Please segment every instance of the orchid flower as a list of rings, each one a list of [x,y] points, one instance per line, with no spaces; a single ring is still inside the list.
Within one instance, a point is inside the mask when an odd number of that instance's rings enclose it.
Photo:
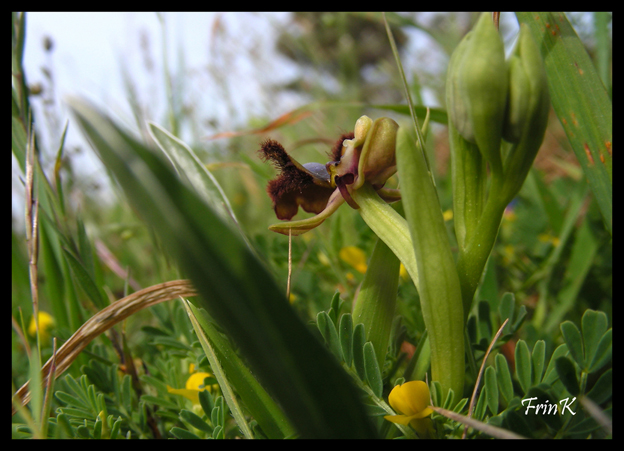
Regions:
[[[302,220],[270,225],[270,230],[287,235],[300,235],[316,227],[337,210],[345,201],[354,209],[360,208],[351,195],[368,181],[384,201],[391,202],[401,199],[398,190],[384,188],[385,183],[396,171],[395,147],[398,125],[394,120],[387,118],[380,118],[374,121],[365,115],[356,122],[354,132],[342,136],[333,148],[330,155],[331,161],[326,164],[312,163],[301,164],[291,157],[278,142],[269,139],[262,143],[260,155],[263,160],[271,160],[280,171],[279,176],[268,184],[267,191],[273,202],[274,210],[278,219],[289,220],[296,214],[300,205],[307,212],[316,213],[316,216]]]

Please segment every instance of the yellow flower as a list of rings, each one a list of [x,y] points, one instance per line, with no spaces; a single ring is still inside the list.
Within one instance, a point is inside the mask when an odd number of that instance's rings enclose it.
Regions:
[[[167,392],[183,396],[191,401],[195,404],[199,404],[199,392],[205,390],[212,392],[212,390],[217,388],[217,384],[210,386],[204,386],[204,379],[213,376],[209,373],[203,372],[197,372],[190,375],[190,376],[187,380],[185,389],[175,389],[167,385]]]
[[[348,246],[341,249],[339,253],[339,257],[354,268],[361,273],[366,273],[367,267],[366,254],[359,248],[355,246]]]
[[[54,326],[55,322],[52,316],[46,312],[42,311],[38,311],[38,318],[40,337],[41,341],[45,342],[49,339],[51,330]],[[36,336],[36,328],[34,315],[31,319],[29,326],[28,331],[31,336]]]
[[[433,413],[433,409],[429,405],[430,399],[430,395],[428,387],[426,383],[422,381],[411,381],[394,387],[389,396],[388,400],[390,404],[395,411],[401,413],[398,415],[390,415],[384,416],[385,420],[404,425],[411,425],[416,431],[421,438],[429,438],[433,437],[433,426],[430,418],[426,418]]]

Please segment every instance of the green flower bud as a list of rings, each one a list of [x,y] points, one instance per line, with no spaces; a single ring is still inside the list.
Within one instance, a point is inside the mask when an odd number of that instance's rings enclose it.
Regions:
[[[500,147],[505,109],[507,100],[508,80],[502,40],[489,14],[483,13],[473,30],[464,37],[452,56],[447,77],[447,106],[450,119],[464,139],[477,144],[482,154],[490,164],[494,171],[501,171],[501,160]]]
[[[507,141],[513,143],[519,142],[524,132],[529,132],[527,126],[532,126],[531,135],[540,135],[539,142],[541,142],[546,126],[549,106],[549,98],[546,74],[539,50],[527,26],[523,24],[520,30],[518,41],[509,59],[508,66],[510,80],[506,113],[503,129],[503,138]]]
[[[512,144],[505,159],[504,168],[505,179],[504,190],[505,198],[509,200],[515,196],[522,185],[542,143],[547,124],[550,105],[547,77],[539,49],[527,26],[523,24],[520,29],[518,41],[510,57],[509,64],[509,73],[510,87],[503,135],[504,139]]]

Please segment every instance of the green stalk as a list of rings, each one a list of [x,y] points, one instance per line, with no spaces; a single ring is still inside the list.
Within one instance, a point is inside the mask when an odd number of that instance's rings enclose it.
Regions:
[[[397,164],[401,185],[402,197],[413,245],[420,281],[419,291],[424,320],[428,330],[431,350],[432,381],[439,381],[445,395],[451,388],[457,396],[462,397],[465,370],[464,351],[464,319],[461,288],[444,221],[436,190],[429,173],[424,156],[424,152],[408,129],[400,126],[397,137]]]
[[[353,309],[352,315],[354,324],[364,323],[367,340],[372,343],[376,352],[379,368],[383,369],[387,349],[394,317],[396,304],[400,264],[399,260],[388,246],[382,240],[378,239],[369,262],[368,267]]]

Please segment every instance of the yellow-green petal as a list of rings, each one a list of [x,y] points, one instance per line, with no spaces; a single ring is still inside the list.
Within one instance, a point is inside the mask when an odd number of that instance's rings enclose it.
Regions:
[[[336,189],[329,198],[326,208],[322,212],[315,216],[303,220],[278,223],[269,226],[269,230],[286,235],[289,235],[290,230],[293,237],[307,232],[320,225],[328,217],[335,212],[340,205],[345,201],[341,194],[339,189]]]

